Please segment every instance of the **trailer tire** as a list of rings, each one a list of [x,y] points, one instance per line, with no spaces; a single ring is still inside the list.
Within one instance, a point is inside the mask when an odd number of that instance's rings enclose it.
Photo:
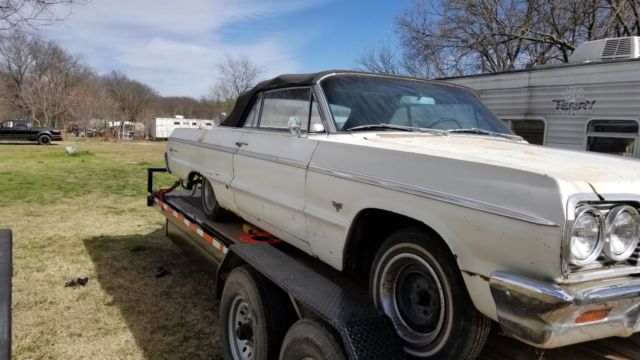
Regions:
[[[52,137],[46,134],[43,134],[38,136],[37,141],[39,145],[47,145],[51,144],[52,139],[50,138]]]
[[[203,176],[202,178],[201,191],[201,198],[203,211],[208,219],[214,221],[219,220],[225,215],[225,210],[221,208],[217,200],[214,192],[213,187],[210,182],[207,178]]]
[[[289,330],[285,337],[280,354],[279,360],[297,360],[301,359],[328,360],[346,360],[347,358],[342,347],[340,339],[331,328],[319,321],[310,319],[303,319],[297,321]]]
[[[479,312],[472,303],[458,267],[451,252],[441,239],[423,229],[416,227],[409,227],[395,232],[388,237],[377,252],[370,274],[370,289],[375,305],[391,319],[404,345],[405,352],[414,359],[443,359],[462,360],[475,359],[483,348],[490,331],[491,321]]]
[[[232,271],[226,281],[220,303],[220,320],[222,344],[225,359],[239,360],[243,359],[264,360],[275,360],[287,329],[293,321],[293,311],[289,305],[290,301],[285,293],[253,268],[247,265],[243,265],[236,268]]]

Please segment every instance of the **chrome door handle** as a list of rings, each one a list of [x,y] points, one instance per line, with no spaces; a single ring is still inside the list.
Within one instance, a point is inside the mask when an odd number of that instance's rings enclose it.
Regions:
[[[245,142],[236,142],[235,145],[240,148],[240,147],[245,146],[246,146],[249,144]]]

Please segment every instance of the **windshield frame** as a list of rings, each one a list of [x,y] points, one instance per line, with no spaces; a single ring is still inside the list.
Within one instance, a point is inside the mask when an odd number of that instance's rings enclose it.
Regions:
[[[412,82],[423,83],[432,86],[443,88],[450,88],[456,91],[461,91],[475,98],[481,107],[495,119],[497,123],[502,124],[502,120],[485,105],[481,100],[477,92],[470,88],[461,85],[445,83],[438,81],[384,74],[375,74],[359,72],[339,72],[326,75],[317,80],[315,85],[320,95],[318,99],[321,108],[321,112],[327,129],[329,133],[346,134],[352,133],[352,131],[338,129],[333,112],[330,106],[323,82],[329,78],[340,77],[351,77],[376,78],[391,79]],[[504,123],[504,129],[508,131],[503,134],[510,135],[515,135]],[[447,131],[443,129],[429,128],[429,130],[441,131]],[[381,131],[372,129],[371,132]]]

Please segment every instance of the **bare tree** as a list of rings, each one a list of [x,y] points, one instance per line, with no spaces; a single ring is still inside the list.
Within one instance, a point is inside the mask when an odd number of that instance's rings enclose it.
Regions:
[[[377,47],[369,47],[356,59],[357,69],[366,71],[396,75],[407,75],[415,77],[428,77],[430,73],[429,64],[420,60],[414,56],[410,56],[409,52],[397,52],[387,45]]]
[[[191,97],[184,97],[170,96],[168,97],[162,97],[157,99],[154,105],[156,116],[165,116],[172,117],[176,115],[182,115],[189,118],[211,118],[213,115],[206,103],[201,100],[197,100]]]
[[[369,47],[360,55],[356,61],[357,64],[360,69],[378,73],[392,74],[395,75],[402,73],[401,63],[391,48],[387,45],[383,45],[379,47]]]
[[[8,30],[17,27],[27,25],[33,26],[49,24],[54,21],[62,20],[69,15],[72,5],[81,2],[85,0],[0,0],[0,30]]]
[[[132,79],[120,72],[114,71],[103,78],[103,83],[107,92],[115,103],[117,104],[117,108],[121,117],[121,134],[125,129],[125,121],[145,123],[145,128],[148,129],[150,120],[149,111],[158,95],[154,90],[147,85]]]
[[[26,104],[31,111],[32,119],[56,127],[62,126],[63,122],[70,111],[77,95],[81,84],[89,77],[90,71],[75,57],[69,54],[59,46],[52,42],[38,40],[31,42],[32,49],[30,51],[34,60],[30,75],[25,84],[22,95]]]
[[[24,118],[29,118],[37,123],[56,126],[60,125],[69,112],[74,98],[77,86],[87,77],[89,70],[75,57],[69,54],[57,44],[43,39],[35,35],[29,35],[21,31],[15,31],[0,38],[0,69],[7,81],[6,88],[5,100],[12,102],[15,107],[20,109]]]
[[[414,0],[413,5],[396,18],[396,31],[401,42],[401,55],[395,59],[393,53],[383,49],[375,53],[367,49],[358,60],[359,65],[366,61],[365,69],[389,72],[389,61],[393,59],[392,70],[414,75],[416,72],[426,77],[439,77],[513,70],[533,64],[542,64],[552,61],[567,62],[570,55],[580,42],[614,36],[627,36],[640,32],[638,10],[640,6],[636,0],[490,0],[479,1],[458,0]]]
[[[90,122],[94,119],[100,119],[105,121],[114,119],[118,117],[118,112],[117,105],[108,93],[99,76],[91,72],[86,79],[77,87],[73,101],[72,108],[72,114],[75,120],[78,122],[86,135]]]
[[[212,99],[220,104],[223,111],[230,111],[238,96],[242,93],[248,90],[255,85],[259,77],[262,73],[262,69],[250,61],[246,56],[234,57],[227,55],[224,61],[218,65],[218,76],[214,84],[211,88],[211,95]]]

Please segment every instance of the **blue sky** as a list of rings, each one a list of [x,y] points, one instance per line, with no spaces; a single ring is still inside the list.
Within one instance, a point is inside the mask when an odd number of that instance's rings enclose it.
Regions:
[[[198,97],[206,95],[216,76],[216,65],[228,54],[234,56],[245,55],[264,69],[263,78],[283,73],[308,72],[329,69],[351,69],[356,66],[355,59],[366,47],[381,44],[395,46],[394,17],[411,5],[411,0],[367,1],[313,0],[129,0],[93,0],[84,5],[75,7],[67,20],[43,29],[44,35],[59,42],[64,47],[81,58],[101,73],[118,70],[153,87],[162,95],[184,95]]]

